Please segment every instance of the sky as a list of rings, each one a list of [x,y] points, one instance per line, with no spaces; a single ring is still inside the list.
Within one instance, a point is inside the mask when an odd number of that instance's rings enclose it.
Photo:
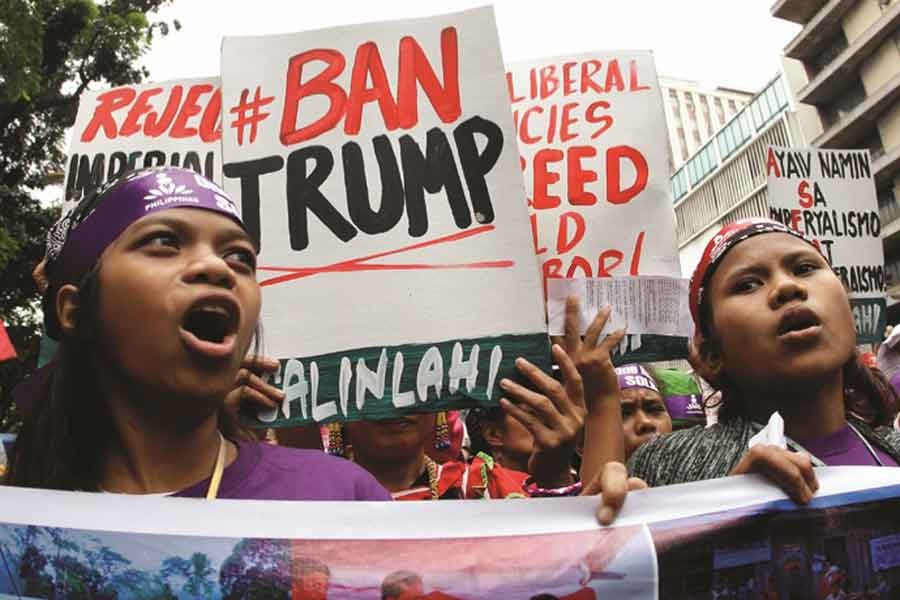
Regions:
[[[769,11],[775,0],[557,0],[538,2],[530,0],[495,0],[494,6],[502,51],[507,62],[601,50],[649,49],[654,51],[660,75],[697,81],[704,85],[758,91],[777,73],[782,49],[799,30],[799,26],[772,17]],[[232,35],[258,35],[310,30],[349,24],[429,16],[486,5],[485,0],[293,0],[176,0],[157,14],[157,20],[179,20],[182,30],[156,40],[144,61],[154,81],[219,74],[219,50],[222,37]]]

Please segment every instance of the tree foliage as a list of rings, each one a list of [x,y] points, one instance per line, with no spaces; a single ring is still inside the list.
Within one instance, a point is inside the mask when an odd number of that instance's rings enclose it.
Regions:
[[[62,172],[65,157],[64,136],[75,120],[79,95],[92,84],[110,86],[138,83],[149,74],[137,62],[146,53],[156,36],[169,33],[169,23],[151,21],[154,11],[171,0],[5,0],[0,3],[0,318],[8,324],[10,336],[21,358],[0,365],[1,427],[9,429],[9,394],[11,386],[35,367],[38,351],[40,313],[38,309],[39,293],[31,279],[31,271],[43,255],[43,239],[48,226],[58,217],[59,208],[43,206],[34,195]]]

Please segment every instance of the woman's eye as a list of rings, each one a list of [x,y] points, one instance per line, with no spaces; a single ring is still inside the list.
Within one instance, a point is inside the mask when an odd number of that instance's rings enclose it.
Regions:
[[[153,248],[163,248],[161,247],[175,248],[179,248],[179,241],[176,235],[170,232],[155,232],[147,236],[141,241],[140,245],[144,247]]]
[[[815,271],[819,269],[819,265],[811,262],[805,262],[797,265],[794,270],[796,274],[800,275],[809,273]]]
[[[234,249],[225,254],[225,260],[229,262],[236,262],[252,271],[255,271],[256,263],[256,257],[255,253],[246,249]]]
[[[745,279],[737,282],[734,287],[734,292],[739,293],[743,293],[750,292],[756,289],[762,285],[761,281],[754,279]]]

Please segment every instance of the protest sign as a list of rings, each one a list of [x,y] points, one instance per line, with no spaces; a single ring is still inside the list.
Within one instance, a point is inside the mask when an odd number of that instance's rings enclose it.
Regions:
[[[507,78],[527,194],[533,241],[545,278],[551,334],[562,334],[565,297],[573,294],[582,298],[582,332],[599,309],[607,303],[614,307],[609,328],[625,327],[632,334],[689,335],[690,320],[686,305],[686,282],[682,282],[677,250],[664,111],[652,54],[647,51],[591,54],[530,61],[509,66]]]
[[[886,323],[886,288],[883,249],[877,199],[868,150],[830,150],[769,147],[766,161],[769,195],[770,216],[804,234],[815,242],[849,292],[859,343],[877,343],[882,340]]]
[[[130,169],[158,166],[178,166],[194,170],[221,184],[220,137],[221,97],[218,78],[199,78],[138,85],[129,85],[104,90],[83,92],[80,97],[78,111],[72,132],[65,182],[65,205],[76,203],[84,194]]]
[[[406,589],[428,598],[503,598],[527,600],[543,594],[572,599],[712,597],[714,590],[756,590],[747,597],[815,597],[821,586],[843,581],[851,594],[879,589],[888,597],[900,590],[900,569],[893,544],[900,530],[895,514],[900,504],[900,469],[869,467],[817,468],[820,488],[809,507],[798,507],[761,476],[743,476],[632,492],[614,526],[601,529],[594,520],[599,497],[539,499],[519,501],[397,502],[309,502],[188,499],[0,488],[0,593],[21,597],[153,597],[256,598],[311,597],[380,599],[385,591]]]
[[[546,368],[549,358],[536,266],[528,229],[528,216],[521,199],[524,195],[495,24],[491,9],[477,9],[457,14],[275,36],[225,38],[222,51],[224,187],[240,206],[244,222],[260,243],[259,278],[262,286],[265,353],[280,358],[281,368],[272,380],[288,395],[278,410],[260,416],[273,425],[383,417],[406,411],[497,404],[499,379],[515,375],[513,361],[520,355]]]

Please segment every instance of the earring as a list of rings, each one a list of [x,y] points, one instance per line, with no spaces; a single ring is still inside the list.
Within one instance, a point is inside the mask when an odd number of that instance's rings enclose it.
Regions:
[[[327,424],[328,434],[328,442],[327,453],[334,456],[345,457],[345,450],[343,436],[343,428],[341,423],[336,422]]]
[[[451,445],[449,427],[447,417],[445,410],[437,413],[435,421],[435,449],[440,450],[444,450],[449,449]]]

